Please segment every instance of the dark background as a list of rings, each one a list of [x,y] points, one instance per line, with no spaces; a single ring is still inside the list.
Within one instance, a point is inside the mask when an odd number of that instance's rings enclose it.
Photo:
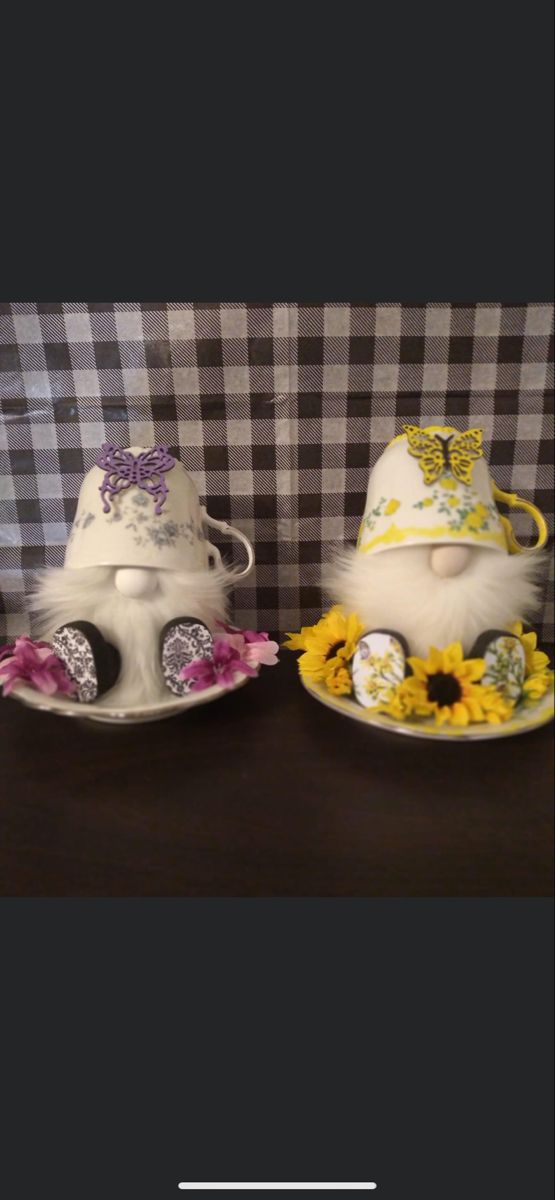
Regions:
[[[551,1021],[553,996],[548,948],[553,925],[550,901],[96,901],[4,902],[0,909],[3,960],[2,1093],[5,1103],[0,1185],[10,1200],[25,1200],[36,1194],[71,1200],[163,1200],[180,1196],[178,1181],[190,1179],[367,1179],[377,1181],[376,1200],[551,1200]]]
[[[2,902],[2,1012],[3,1190],[14,1200],[30,1196],[162,1200],[184,1177],[278,1175],[374,1178],[393,1200],[551,1198],[552,910],[551,900],[275,901],[234,901],[30,901]],[[2,135],[2,288],[5,300],[160,297],[211,299],[488,300],[553,301],[553,13],[549,0],[520,4],[494,1],[446,9],[442,3],[333,11],[234,8],[188,10],[184,34],[159,14],[144,27],[90,20],[84,37],[49,9],[17,29],[5,17],[5,65],[13,64]],[[535,784],[531,756],[523,808]]]
[[[88,24],[86,45],[62,19],[45,13],[29,29],[14,9],[5,19],[16,77],[3,130],[3,193],[2,291],[4,300],[149,300],[352,301],[554,301],[553,5],[547,0],[470,0],[447,11],[442,0],[375,6],[346,3],[341,13],[323,12],[312,4],[281,13],[247,2],[213,14],[212,6],[189,6],[184,30],[159,20],[131,30],[112,14],[109,38],[102,22]],[[25,54],[25,86],[20,78]]]

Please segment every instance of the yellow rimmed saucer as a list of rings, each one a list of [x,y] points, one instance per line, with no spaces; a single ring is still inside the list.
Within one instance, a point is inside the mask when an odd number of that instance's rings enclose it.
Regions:
[[[199,692],[190,693],[182,697],[178,697],[168,692],[168,697],[149,704],[125,707],[112,706],[108,703],[99,703],[81,704],[63,695],[48,696],[31,687],[21,684],[15,686],[10,696],[33,708],[65,717],[115,724],[131,724],[151,722],[167,718],[196,707],[219,699],[235,691],[249,681],[250,677],[238,675],[233,685],[229,687],[215,685]]]
[[[534,730],[549,722],[554,717],[554,698],[552,690],[532,704],[518,706],[508,720],[499,724],[480,723],[464,726],[437,725],[434,719],[402,720],[363,707],[348,696],[337,696],[330,693],[324,684],[311,682],[301,676],[301,682],[310,695],[326,706],[365,725],[412,737],[448,740],[483,740],[514,736]]]

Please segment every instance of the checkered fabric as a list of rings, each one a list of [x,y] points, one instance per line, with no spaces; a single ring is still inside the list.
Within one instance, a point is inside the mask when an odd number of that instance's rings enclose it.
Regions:
[[[499,486],[534,500],[553,526],[553,306],[536,304],[321,305],[16,303],[0,305],[0,561],[2,594],[0,634],[9,638],[28,627],[24,604],[35,567],[61,564],[83,473],[93,464],[100,444],[168,444],[192,474],[210,514],[239,526],[256,545],[256,571],[234,595],[237,622],[280,632],[315,620],[322,612],[321,567],[337,545],[356,540],[370,467],[404,423],[446,423],[483,426],[493,473]],[[548,584],[541,632],[545,641],[553,642],[553,581]],[[517,536],[524,542],[532,533],[527,517],[514,517]]]

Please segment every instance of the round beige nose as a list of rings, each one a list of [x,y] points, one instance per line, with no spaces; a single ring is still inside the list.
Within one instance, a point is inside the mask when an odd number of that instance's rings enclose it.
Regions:
[[[144,598],[151,595],[156,588],[155,572],[149,569],[131,568],[121,568],[116,571],[114,583],[117,590],[122,594],[131,598]]]
[[[431,553],[430,562],[432,570],[439,576],[444,578],[458,575],[467,568],[471,555],[471,549],[466,546],[442,545],[434,548]]]

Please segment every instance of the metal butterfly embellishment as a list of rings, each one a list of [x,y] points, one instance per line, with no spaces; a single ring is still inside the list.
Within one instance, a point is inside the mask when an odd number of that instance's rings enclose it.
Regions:
[[[122,450],[111,444],[103,444],[97,459],[97,465],[106,472],[99,489],[103,503],[103,512],[110,512],[110,504],[106,497],[108,492],[111,499],[132,485],[136,485],[156,499],[155,514],[159,516],[169,490],[163,476],[176,465],[176,459],[170,454],[167,446],[155,446],[135,456],[130,450]]]
[[[463,484],[470,485],[475,460],[483,456],[482,444],[483,430],[476,428],[442,437],[437,433],[429,433],[416,426],[404,425],[404,430],[407,436],[409,453],[418,460],[424,475],[425,484],[432,484],[445,472],[449,472]]]

